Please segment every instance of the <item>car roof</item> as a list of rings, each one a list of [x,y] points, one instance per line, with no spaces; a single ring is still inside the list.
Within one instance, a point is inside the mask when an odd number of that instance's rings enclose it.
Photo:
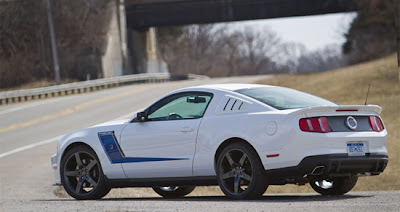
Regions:
[[[206,88],[211,89],[226,90],[233,91],[241,89],[255,88],[262,87],[276,87],[274,86],[267,85],[253,84],[212,84],[210,85],[204,85],[192,87],[190,88]]]

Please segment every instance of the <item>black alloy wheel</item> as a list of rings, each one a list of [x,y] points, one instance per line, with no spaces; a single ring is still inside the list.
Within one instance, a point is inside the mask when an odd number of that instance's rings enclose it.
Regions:
[[[234,199],[255,199],[261,197],[267,188],[268,186],[268,180],[264,168],[256,151],[252,147],[245,143],[233,143],[224,148],[218,157],[217,166],[217,178],[221,189],[227,197]]]
[[[87,146],[81,145],[73,148],[66,153],[62,160],[61,165],[61,180],[65,190],[73,197],[78,200],[99,199],[106,195],[111,189],[106,185],[103,172],[101,166],[97,157],[94,151]]]

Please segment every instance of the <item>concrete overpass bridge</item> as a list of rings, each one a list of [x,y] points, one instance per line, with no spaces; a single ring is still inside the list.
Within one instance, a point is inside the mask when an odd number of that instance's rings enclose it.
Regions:
[[[177,25],[200,24],[248,20],[265,19],[286,17],[314,15],[355,11],[358,9],[355,0],[117,0],[118,7],[121,47],[121,53],[124,62],[122,74],[146,73],[151,72],[161,72],[166,71],[166,64],[161,62],[156,40],[156,31],[153,27]]]
[[[357,8],[355,1],[351,0],[125,0],[127,24],[129,28],[136,29],[161,26],[176,25],[199,24],[248,20],[288,17],[314,15],[355,11]]]

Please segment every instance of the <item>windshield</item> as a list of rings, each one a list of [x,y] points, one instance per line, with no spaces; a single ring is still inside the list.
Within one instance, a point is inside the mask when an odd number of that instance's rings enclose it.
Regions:
[[[327,100],[307,93],[302,92],[292,89],[281,87],[262,87],[258,88],[242,89],[234,91],[258,100],[270,106],[280,110],[302,108],[306,107],[319,106],[337,106],[337,104],[333,102]]]

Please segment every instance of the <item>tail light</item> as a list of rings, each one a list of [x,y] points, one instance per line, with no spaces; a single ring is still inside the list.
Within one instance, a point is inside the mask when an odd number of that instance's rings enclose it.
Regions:
[[[373,131],[380,132],[384,130],[385,129],[381,119],[379,117],[375,116],[370,116],[369,118],[369,122],[371,127]]]
[[[330,132],[332,131],[328,122],[328,119],[325,117],[314,117],[312,118],[306,118],[300,119],[299,124],[299,126],[302,131],[311,132],[325,133]]]

